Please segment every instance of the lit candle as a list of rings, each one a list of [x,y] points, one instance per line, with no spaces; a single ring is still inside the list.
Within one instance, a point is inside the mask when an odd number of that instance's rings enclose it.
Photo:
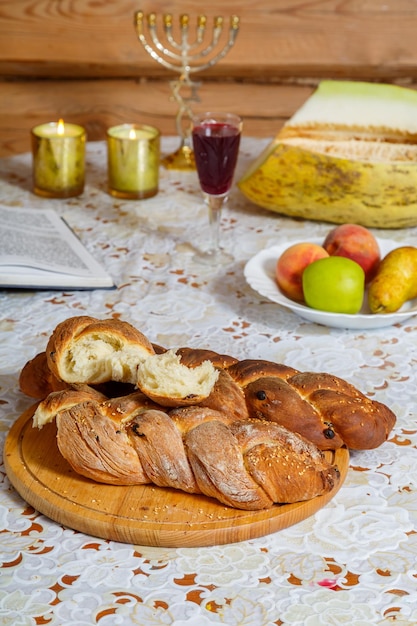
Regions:
[[[108,160],[108,191],[112,196],[124,199],[140,199],[153,197],[158,192],[160,155],[160,133],[158,129],[148,125],[123,124],[108,129],[107,134]]]
[[[84,128],[75,124],[65,123],[62,119],[57,122],[46,123],[34,127],[31,132],[33,164],[33,190],[35,194],[45,197],[56,198],[65,198],[79,195],[83,192],[85,177],[85,150],[86,134]]]

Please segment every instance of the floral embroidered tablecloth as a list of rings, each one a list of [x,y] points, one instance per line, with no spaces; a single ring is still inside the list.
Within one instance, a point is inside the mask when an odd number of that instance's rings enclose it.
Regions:
[[[18,375],[26,361],[45,348],[47,338],[58,323],[68,317],[85,314],[101,318],[116,316],[133,324],[154,342],[167,347],[204,347],[241,358],[259,358],[283,362],[302,371],[326,371],[345,378],[373,398],[388,404],[398,417],[391,439],[376,450],[351,453],[350,466],[344,485],[329,504],[308,519],[279,532],[241,543],[201,548],[161,548],[110,542],[62,527],[31,508],[12,487],[1,464],[0,519],[0,624],[13,626],[51,625],[150,626],[215,626],[330,625],[417,624],[417,346],[417,317],[377,330],[343,330],[312,324],[257,294],[244,280],[243,266],[256,252],[276,244],[324,236],[332,225],[287,218],[252,206],[235,187],[223,215],[221,240],[235,260],[216,270],[195,265],[192,252],[207,240],[207,215],[195,174],[162,169],[159,195],[144,201],[119,201],[106,193],[106,145],[102,142],[87,145],[87,185],[82,197],[66,200],[46,200],[31,194],[31,158],[28,153],[0,161],[0,203],[6,206],[52,208],[66,219],[85,245],[114,278],[118,289],[84,291],[0,291],[0,437],[3,444],[10,426],[33,401],[18,390]],[[242,173],[268,141],[243,138],[237,176]],[[378,236],[416,245],[416,229],[377,232]],[[177,148],[177,138],[163,138],[164,152]]]

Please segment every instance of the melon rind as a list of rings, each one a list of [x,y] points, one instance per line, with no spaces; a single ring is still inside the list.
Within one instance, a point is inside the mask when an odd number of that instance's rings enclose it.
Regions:
[[[304,125],[339,126],[367,131],[372,131],[376,134],[392,133],[417,134],[417,91],[400,86],[356,81],[338,81],[326,80],[321,82],[313,94],[296,112],[284,127],[295,127]]]

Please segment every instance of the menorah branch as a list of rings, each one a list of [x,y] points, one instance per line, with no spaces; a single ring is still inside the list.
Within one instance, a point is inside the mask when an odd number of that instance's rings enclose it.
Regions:
[[[199,101],[198,92],[201,83],[193,82],[189,75],[210,68],[224,58],[234,44],[239,30],[239,19],[236,15],[230,16],[227,40],[223,42],[224,19],[220,16],[215,16],[210,33],[207,23],[207,18],[204,14],[197,17],[195,28],[191,34],[189,15],[185,14],[179,16],[177,37],[175,34],[172,14],[164,14],[159,28],[156,13],[149,13],[146,17],[143,11],[136,11],[134,18],[134,22],[137,35],[146,52],[157,62],[168,69],[179,73],[179,80],[170,82],[174,99],[178,104],[178,112],[176,118],[176,127],[181,139],[181,145],[174,158],[168,157],[165,161],[165,166],[177,169],[194,169],[194,160],[189,140],[190,134],[190,122],[192,115],[191,103]],[[182,94],[183,89],[187,91],[188,97]],[[188,128],[183,122],[189,121]]]

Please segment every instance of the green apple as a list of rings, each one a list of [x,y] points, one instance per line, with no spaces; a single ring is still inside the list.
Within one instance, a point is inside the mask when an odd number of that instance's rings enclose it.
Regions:
[[[304,298],[307,305],[315,309],[337,313],[355,314],[359,312],[363,303],[365,284],[365,272],[358,263],[345,257],[331,256],[310,263],[303,272],[302,279]]]

